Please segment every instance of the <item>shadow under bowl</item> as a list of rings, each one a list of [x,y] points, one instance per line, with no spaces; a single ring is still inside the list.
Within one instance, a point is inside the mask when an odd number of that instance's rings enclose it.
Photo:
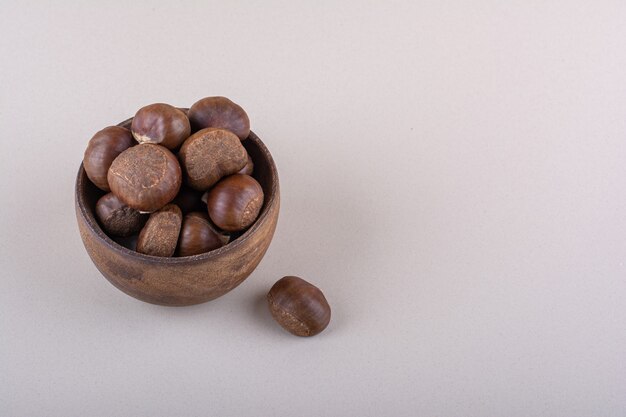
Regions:
[[[168,258],[145,255],[131,250],[117,243],[104,233],[94,215],[95,204],[104,193],[89,180],[81,163],[77,176],[75,190],[75,207],[80,234],[87,252],[97,268],[113,285],[130,296],[149,303],[171,306],[182,306],[202,303],[224,295],[245,280],[259,264],[270,244],[277,224],[280,202],[278,173],[270,152],[258,136],[250,131],[250,136],[242,143],[254,162],[254,177],[262,186],[264,193],[264,204],[255,223],[240,236],[228,244],[216,250],[193,256]],[[118,125],[129,129],[132,118]]]

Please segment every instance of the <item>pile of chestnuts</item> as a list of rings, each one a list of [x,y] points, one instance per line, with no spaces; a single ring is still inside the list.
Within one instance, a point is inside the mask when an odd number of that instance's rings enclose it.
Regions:
[[[225,97],[206,97],[193,104],[187,112],[167,104],[157,103],[140,108],[132,120],[130,130],[119,126],[106,127],[92,137],[84,154],[83,167],[90,181],[105,193],[96,203],[95,213],[100,226],[112,239],[128,248],[144,254],[163,257],[196,255],[225,246],[256,221],[264,202],[263,188],[253,177],[254,163],[242,144],[251,132],[249,118],[241,107]],[[268,306],[272,316],[284,329],[297,336],[313,336],[324,330],[329,324],[331,313],[330,306],[320,289],[299,277],[286,276],[275,283],[267,294]]]
[[[147,105],[139,110],[133,118],[130,130],[119,126],[106,127],[92,137],[84,154],[83,165],[87,176],[94,185],[106,193],[97,202],[95,208],[96,217],[103,230],[118,243],[144,254],[163,257],[196,255],[216,249],[230,242],[255,222],[264,203],[264,194],[261,185],[253,178],[254,164],[243,145],[250,132],[250,122],[247,114],[239,105],[224,97],[207,97],[195,102],[187,112],[170,105],[161,103]]]

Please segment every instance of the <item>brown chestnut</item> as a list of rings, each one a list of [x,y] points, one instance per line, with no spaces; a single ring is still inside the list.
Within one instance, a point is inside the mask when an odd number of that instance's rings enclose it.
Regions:
[[[203,129],[208,127],[221,128],[226,129],[232,132],[242,140],[246,139],[250,132],[250,122],[248,116],[242,107],[233,102],[229,99],[224,97],[206,97],[193,104],[189,110],[188,115],[191,122],[195,130]]]
[[[136,251],[142,253],[155,256],[168,257],[172,256],[175,252],[180,232],[182,220],[182,213],[179,207],[173,204],[169,204],[161,209],[151,214],[146,224],[139,234]]]
[[[108,193],[102,197],[97,201],[95,209],[96,215],[104,231],[112,235],[119,236],[128,236],[140,231],[146,222],[148,216],[122,203],[117,196],[112,193]]]
[[[153,144],[142,144],[128,149],[120,154],[113,162],[108,173],[108,182],[113,193],[123,202],[134,209],[146,212],[151,212],[159,209],[174,199],[179,191],[182,180],[182,174],[180,166],[175,156],[165,147]]]
[[[320,333],[328,326],[331,316],[331,309],[321,290],[301,278],[294,276],[286,276],[277,281],[272,287],[267,295],[268,302],[270,311],[273,317],[284,329],[297,336],[313,336]]]
[[[186,114],[182,111],[170,105],[162,103],[155,103],[141,108],[136,114],[132,121],[131,128],[132,134],[139,143],[150,143],[159,144],[170,149],[174,149],[181,145],[190,135],[190,123]]]
[[[236,174],[227,177],[218,182],[209,192],[207,202],[208,213],[214,224],[225,231],[232,232],[243,230],[250,226],[256,219],[263,205],[264,195],[262,188],[258,182],[250,176],[241,174]]]
[[[234,174],[245,166],[247,160],[246,151],[235,134],[227,130],[214,128],[207,128],[196,133],[187,139],[182,146],[178,154],[186,177],[187,184],[196,190],[205,191],[226,175]]]
[[[210,251],[223,246],[228,242],[228,235],[222,234],[215,230],[206,214],[201,212],[193,212],[188,214],[184,217],[180,234],[178,246],[178,256],[190,256]]]
[[[254,167],[254,164],[249,154],[247,154],[247,160],[246,164],[241,170],[236,173],[240,174],[251,175],[253,174]]]
[[[90,140],[84,154],[83,165],[86,173],[91,182],[104,191],[110,191],[107,176],[109,168],[116,157],[121,153],[135,144],[131,133],[128,129],[117,126],[111,126],[103,129],[95,134]]]

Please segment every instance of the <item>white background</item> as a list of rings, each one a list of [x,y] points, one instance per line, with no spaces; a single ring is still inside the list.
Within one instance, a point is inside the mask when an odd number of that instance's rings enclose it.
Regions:
[[[626,408],[626,2],[597,1],[243,2],[76,2],[1,1],[0,10],[0,416],[10,416],[625,416]],[[140,106],[159,101],[185,107],[207,95],[226,95],[242,105],[278,163],[282,189],[282,211],[274,241],[261,265],[240,287],[218,300],[191,308],[167,308],[142,303],[118,291],[97,272],[82,246],[73,212],[74,177],[88,140],[97,130],[130,117]],[[306,340],[289,335],[272,321],[263,299],[273,282],[285,275],[297,274],[322,287],[334,310],[331,324],[323,334]]]

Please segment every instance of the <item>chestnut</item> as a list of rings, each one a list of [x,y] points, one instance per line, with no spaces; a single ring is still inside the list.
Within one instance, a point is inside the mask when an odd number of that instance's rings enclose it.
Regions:
[[[241,174],[234,174],[223,179],[214,186],[209,192],[207,200],[207,207],[209,216],[215,225],[224,230],[230,232],[240,231],[250,226],[256,219],[263,205],[264,195],[262,188],[258,182],[250,176]]]
[[[203,129],[209,127],[221,128],[226,129],[232,132],[242,140],[246,139],[250,132],[250,122],[247,114],[241,107],[227,98],[218,96],[216,97],[207,97],[200,100],[193,104],[190,108],[188,114],[191,123],[195,130]]]
[[[140,143],[150,143],[159,144],[173,150],[178,147],[189,137],[191,128],[189,120],[184,112],[170,105],[162,103],[154,103],[141,108],[132,119],[131,130],[133,137]]]
[[[185,141],[180,150],[178,155],[186,177],[187,184],[196,190],[205,191],[226,175],[234,174],[245,166],[247,162],[247,152],[235,134],[227,130],[214,128],[208,128],[195,133]]]
[[[331,316],[331,309],[325,297],[320,289],[299,277],[293,276],[286,276],[277,281],[272,287],[267,295],[268,302],[270,311],[273,317],[284,329],[297,336],[313,336],[320,333],[328,326]]]
[[[117,196],[112,193],[108,193],[100,198],[97,202],[95,208],[96,215],[104,231],[112,235],[125,237],[140,231],[144,225],[148,216],[124,204]]]
[[[153,144],[142,144],[130,148],[120,154],[112,163],[108,173],[108,182],[113,193],[128,206],[140,211],[150,212],[160,209],[175,198],[180,188],[182,180],[182,174],[180,166],[175,156],[165,147]]]
[[[179,256],[189,256],[207,252],[225,245],[229,239],[228,235],[222,234],[215,230],[206,214],[201,212],[193,212],[186,215],[183,220],[177,251]]]
[[[137,242],[136,251],[142,253],[155,256],[166,257],[171,257],[175,252],[180,232],[182,220],[182,213],[179,207],[174,204],[168,204],[159,210],[151,214],[147,222],[139,234]]]
[[[254,164],[249,154],[247,154],[247,161],[245,166],[239,171],[236,173],[241,174],[252,175],[253,173],[254,168]]]
[[[107,176],[109,168],[116,157],[121,153],[135,144],[131,133],[128,129],[117,126],[111,126],[103,129],[96,133],[90,140],[84,154],[83,165],[86,173],[91,182],[103,191],[109,192],[110,188],[108,183]]]

